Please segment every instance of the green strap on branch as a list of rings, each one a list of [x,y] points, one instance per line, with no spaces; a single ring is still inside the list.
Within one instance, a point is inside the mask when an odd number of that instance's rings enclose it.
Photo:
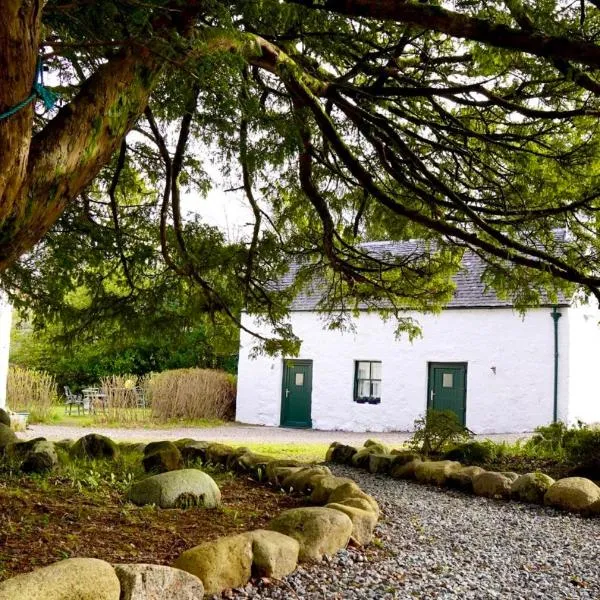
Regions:
[[[43,103],[46,109],[49,110],[53,108],[59,96],[45,87],[43,81],[43,67],[41,58],[39,58],[37,63],[36,72],[30,95],[27,98],[0,114],[0,121],[13,115],[26,106],[36,98],[39,98]]]

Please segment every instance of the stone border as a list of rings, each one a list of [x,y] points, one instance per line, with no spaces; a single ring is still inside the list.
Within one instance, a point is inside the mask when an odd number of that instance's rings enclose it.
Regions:
[[[168,597],[179,600],[194,600],[244,585],[254,576],[281,579],[295,570],[299,562],[319,561],[345,547],[351,539],[356,545],[366,545],[371,542],[380,512],[376,500],[361,490],[354,480],[333,475],[328,467],[256,454],[243,447],[235,448],[221,444],[181,439],[176,445],[185,461],[201,460],[203,464],[211,464],[252,477],[255,481],[306,494],[313,506],[285,510],[270,522],[267,530],[256,530],[228,536],[190,548],[182,553],[172,567],[142,564],[112,565],[102,560],[83,558],[66,559],[29,573],[19,575],[0,583],[0,600],[30,599],[49,600],[57,597],[57,590],[71,589],[79,600],[136,600]],[[64,447],[73,446],[65,441],[56,443]]]
[[[562,510],[581,514],[585,516],[600,516],[600,487],[590,480],[582,477],[567,477],[556,481],[547,475],[540,472],[521,474],[510,472],[501,472],[489,471],[477,466],[463,466],[460,462],[447,460],[433,461],[425,460],[415,452],[404,450],[390,450],[382,443],[372,440],[367,440],[363,448],[358,449],[354,447],[333,442],[327,451],[326,462],[341,464],[365,469],[372,473],[386,474],[397,479],[414,480],[420,483],[446,487],[477,495],[494,499],[513,500],[529,503],[541,504]]]

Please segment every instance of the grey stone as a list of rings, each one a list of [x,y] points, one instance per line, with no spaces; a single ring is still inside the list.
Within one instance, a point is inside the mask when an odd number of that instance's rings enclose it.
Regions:
[[[121,584],[121,595],[120,600],[197,600],[203,598],[204,592],[204,587],[202,582],[198,577],[180,569],[161,565],[149,564],[118,564],[113,566]]]
[[[137,505],[153,504],[163,508],[183,508],[197,505],[212,508],[219,506],[221,498],[220,490],[214,480],[207,474],[197,469],[182,469],[151,476],[132,485],[127,498]]]

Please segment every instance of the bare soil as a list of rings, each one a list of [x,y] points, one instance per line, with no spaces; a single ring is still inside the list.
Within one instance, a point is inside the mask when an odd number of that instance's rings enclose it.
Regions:
[[[186,549],[221,536],[263,527],[282,510],[303,505],[306,501],[305,497],[293,496],[266,487],[246,478],[228,476],[218,482],[222,493],[222,507],[218,509],[191,508],[187,509],[161,509],[153,507],[138,507],[124,501],[124,493],[100,485],[96,490],[80,489],[67,480],[56,476],[45,479],[25,478],[3,482],[0,478],[0,581],[68,557],[90,557],[102,559],[112,563],[141,562],[169,565]]]

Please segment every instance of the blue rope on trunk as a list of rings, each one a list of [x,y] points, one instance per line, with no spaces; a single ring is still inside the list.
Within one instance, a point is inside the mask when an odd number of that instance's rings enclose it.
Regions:
[[[13,115],[26,106],[36,98],[39,98],[43,103],[46,109],[49,110],[53,108],[59,96],[45,87],[43,81],[43,67],[41,58],[37,60],[36,72],[30,95],[27,98],[0,114],[0,121]]]

